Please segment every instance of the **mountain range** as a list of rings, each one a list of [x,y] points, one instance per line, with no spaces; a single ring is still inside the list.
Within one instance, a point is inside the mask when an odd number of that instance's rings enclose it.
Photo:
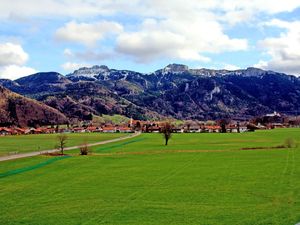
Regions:
[[[77,118],[81,120],[90,120],[93,115],[112,114],[119,114],[138,119],[159,119],[169,117],[180,119],[194,119],[201,120],[227,118],[245,119],[275,111],[284,112],[290,114],[296,114],[300,109],[300,79],[295,76],[254,68],[250,68],[232,71],[228,70],[196,69],[189,69],[186,65],[170,64],[164,68],[151,73],[146,74],[133,71],[111,69],[104,65],[81,68],[65,76],[55,72],[44,72],[31,75],[15,80],[0,79],[0,84],[10,90],[17,93],[41,102],[58,111],[69,118]]]

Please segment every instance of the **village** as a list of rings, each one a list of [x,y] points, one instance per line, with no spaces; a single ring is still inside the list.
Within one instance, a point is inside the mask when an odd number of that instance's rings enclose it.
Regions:
[[[264,115],[264,116],[241,122],[240,121],[226,120],[209,121],[203,122],[189,120],[179,123],[172,123],[171,121],[173,133],[235,133],[252,132],[256,130],[263,129],[286,128],[299,126],[300,117],[290,117],[282,115],[279,113],[275,112],[273,113]],[[64,133],[93,133],[97,132],[102,133],[132,133],[136,131],[140,131],[144,133],[160,133],[165,121],[143,121],[130,119],[127,123],[115,124],[109,123],[98,125],[91,123],[81,126],[59,125],[54,126],[28,127],[0,127],[0,136],[13,135],[41,134]]]

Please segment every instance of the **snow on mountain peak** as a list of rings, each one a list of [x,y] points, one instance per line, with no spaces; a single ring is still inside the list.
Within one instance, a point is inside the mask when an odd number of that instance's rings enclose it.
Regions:
[[[110,70],[107,66],[103,65],[99,66],[97,65],[95,65],[91,67],[84,67],[74,71],[73,73],[66,75],[69,76],[78,77],[82,77],[95,78],[93,77],[100,75],[98,74],[107,75],[110,71]]]

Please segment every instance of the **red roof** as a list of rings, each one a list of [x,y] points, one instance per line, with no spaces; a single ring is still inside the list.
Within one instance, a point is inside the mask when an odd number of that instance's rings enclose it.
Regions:
[[[221,127],[219,126],[205,126],[205,129],[210,129],[214,130],[221,129]]]
[[[117,128],[115,127],[104,127],[101,129],[106,130],[115,130]]]
[[[0,127],[0,131],[12,132],[12,129],[5,127]]]
[[[25,133],[26,131],[26,129],[22,128],[15,128],[14,130],[18,132]]]
[[[88,127],[87,130],[92,131],[97,130],[97,127]]]
[[[80,131],[85,129],[81,127],[80,127],[76,127],[72,129],[75,131]]]
[[[131,131],[132,129],[128,127],[120,127],[117,129],[122,130],[126,130]]]

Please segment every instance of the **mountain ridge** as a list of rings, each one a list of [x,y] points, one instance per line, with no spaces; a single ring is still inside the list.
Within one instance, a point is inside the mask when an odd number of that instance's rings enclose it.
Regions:
[[[156,119],[170,117],[181,119],[215,119],[226,117],[232,117],[247,118],[274,111],[300,111],[300,79],[296,76],[250,67],[246,69],[232,70],[190,69],[185,65],[179,64],[169,64],[165,68],[157,70],[151,73],[142,73],[129,70],[121,70],[111,69],[104,65],[81,68],[65,76],[55,72],[43,73],[38,73],[12,81],[0,79],[0,83],[13,91],[41,101],[59,110],[70,118],[88,119],[93,114],[97,115],[106,114],[119,114],[138,119]]]
[[[24,127],[29,126],[54,125],[60,124],[67,123],[67,118],[62,113],[55,109],[38,101],[27,98],[15,93],[8,90],[0,85],[0,126],[20,126]]]

